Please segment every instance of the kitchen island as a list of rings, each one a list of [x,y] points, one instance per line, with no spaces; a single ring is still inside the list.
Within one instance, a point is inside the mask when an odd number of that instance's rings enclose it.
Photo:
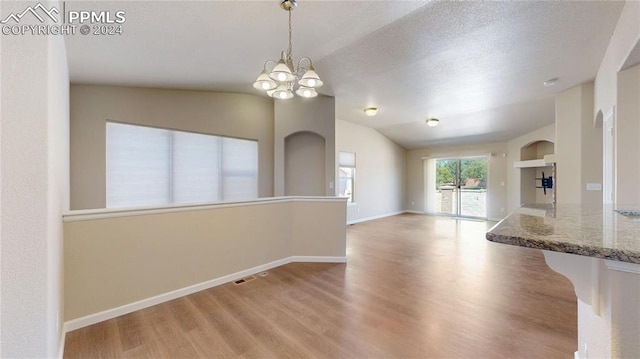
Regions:
[[[620,208],[616,212],[612,206],[604,205],[536,204],[522,206],[488,231],[485,238],[494,242],[543,250],[546,262],[552,269],[568,278],[572,283],[578,299],[578,349],[574,358],[640,358],[640,211],[640,205]]]

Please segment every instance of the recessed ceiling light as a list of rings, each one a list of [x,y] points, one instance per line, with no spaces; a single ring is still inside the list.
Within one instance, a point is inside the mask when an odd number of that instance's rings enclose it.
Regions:
[[[372,117],[376,115],[378,111],[378,108],[372,107],[364,109],[365,114],[370,117]]]
[[[557,83],[558,79],[559,78],[554,78],[547,80],[543,82],[543,84],[545,87],[549,87],[555,85]]]
[[[426,124],[430,127],[434,127],[438,125],[439,124],[439,120],[434,118],[431,118],[426,120]]]

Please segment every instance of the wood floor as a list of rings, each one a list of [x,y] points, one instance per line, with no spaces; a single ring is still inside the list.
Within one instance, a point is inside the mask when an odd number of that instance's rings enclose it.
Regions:
[[[269,270],[268,275],[240,285],[227,284],[68,333],[66,337],[65,358],[401,358],[571,358],[577,347],[576,297],[569,281],[548,268],[540,251],[488,242],[483,235],[492,223],[407,214],[349,226],[347,231],[348,264],[296,263]]]

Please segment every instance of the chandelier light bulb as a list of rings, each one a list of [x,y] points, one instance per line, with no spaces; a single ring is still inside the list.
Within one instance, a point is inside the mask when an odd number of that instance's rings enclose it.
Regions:
[[[306,98],[312,98],[317,96],[318,94],[314,88],[304,87],[306,86],[300,86],[296,91],[296,95]]]
[[[256,80],[253,85],[255,89],[262,90],[272,90],[276,88],[277,86],[276,82],[269,77],[265,69],[264,68],[262,72]]]
[[[281,82],[286,80],[286,75],[283,73],[278,73],[277,77],[278,81],[282,81]]]
[[[309,79],[308,83],[310,87],[314,87],[316,85],[316,81],[313,79]]]
[[[279,96],[282,99],[286,99],[287,95],[287,93],[285,92],[281,92],[280,91]]]

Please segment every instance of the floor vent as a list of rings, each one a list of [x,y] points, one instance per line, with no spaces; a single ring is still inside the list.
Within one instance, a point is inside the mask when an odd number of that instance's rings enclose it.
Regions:
[[[240,285],[253,280],[257,278],[254,276],[249,276],[235,281],[234,284],[239,285]]]

